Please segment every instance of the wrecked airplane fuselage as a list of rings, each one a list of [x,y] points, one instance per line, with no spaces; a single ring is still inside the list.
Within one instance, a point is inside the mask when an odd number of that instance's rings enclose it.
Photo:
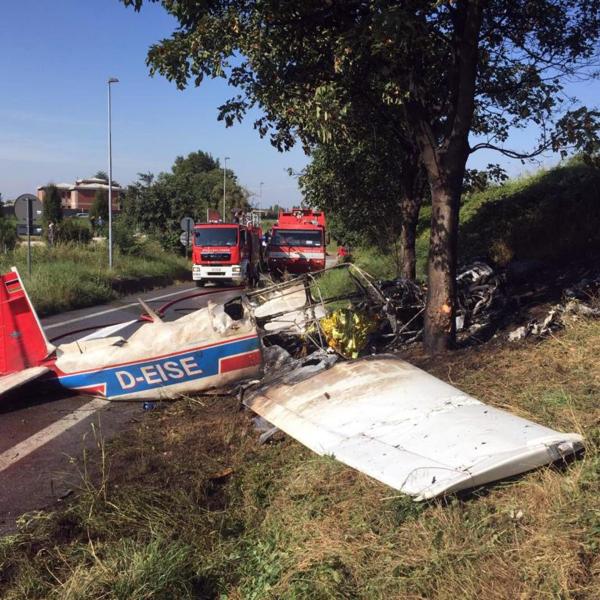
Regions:
[[[112,337],[68,344],[58,346],[54,363],[59,384],[63,387],[97,395],[113,400],[166,399],[227,385],[240,379],[258,376],[262,363],[259,335],[251,319],[245,318],[235,321],[223,312],[223,306],[210,303],[208,307],[195,311],[172,322],[153,321],[144,324],[127,339]]]
[[[144,305],[146,321],[127,339],[117,335],[127,324],[108,327],[69,344],[54,346],[48,342],[16,271],[1,277],[0,304],[3,344],[0,348],[0,393],[38,377],[49,379],[64,387],[116,400],[171,398],[252,379],[265,371],[263,379],[245,386],[244,405],[318,454],[330,456],[418,500],[470,488],[514,475],[572,456],[583,448],[583,437],[574,433],[560,433],[485,404],[395,356],[382,354],[345,362],[328,347],[327,336],[320,324],[328,309],[344,302],[376,320],[377,340],[368,346],[373,353],[397,340],[407,325],[398,325],[398,309],[390,295],[383,294],[370,276],[352,265],[344,265],[352,284],[350,291],[324,299],[314,274],[248,293],[223,304],[211,304],[169,323]],[[280,346],[282,342],[295,356]]]
[[[235,320],[225,313],[223,305],[213,304],[171,322],[163,322],[159,316],[145,305],[146,317],[128,339],[114,334],[133,322],[109,327],[70,343],[55,346],[48,341],[16,270],[0,277],[0,308],[2,318],[0,364],[0,395],[34,379],[112,400],[168,399],[225,385],[260,373],[262,364],[261,345],[257,329],[250,315],[242,314]]]

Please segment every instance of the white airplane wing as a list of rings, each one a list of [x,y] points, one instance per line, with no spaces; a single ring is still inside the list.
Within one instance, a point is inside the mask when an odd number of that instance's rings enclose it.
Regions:
[[[249,408],[320,455],[328,455],[396,489],[421,500],[503,479],[559,460],[583,448],[583,438],[575,433],[562,433],[487,405],[408,363],[393,356],[381,356],[339,363],[330,369],[305,378],[286,377],[277,384],[264,386],[243,401]]]

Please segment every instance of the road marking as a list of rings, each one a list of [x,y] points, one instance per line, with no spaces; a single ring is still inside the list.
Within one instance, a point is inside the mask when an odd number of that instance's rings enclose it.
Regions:
[[[13,464],[24,458],[63,433],[95,413],[97,411],[111,402],[100,399],[94,399],[72,412],[4,452],[0,456],[0,473]]]
[[[128,309],[132,307],[139,306],[139,302],[135,302],[98,312],[89,314],[65,321],[44,326],[43,327],[44,330],[48,330],[70,324],[90,319],[90,318],[104,315]],[[195,287],[185,289],[148,299],[147,302],[157,301],[191,291],[195,289]]]

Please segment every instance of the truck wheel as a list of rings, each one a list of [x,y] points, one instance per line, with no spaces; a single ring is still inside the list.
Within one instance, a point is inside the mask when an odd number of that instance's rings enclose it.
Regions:
[[[195,281],[196,287],[204,287],[205,283],[205,281],[203,280],[197,280]]]

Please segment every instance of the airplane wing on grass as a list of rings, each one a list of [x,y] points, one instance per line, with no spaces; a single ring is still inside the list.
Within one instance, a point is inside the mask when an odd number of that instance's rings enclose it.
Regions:
[[[305,378],[301,372],[315,367],[307,366],[283,375],[279,382],[264,387],[244,398],[244,404],[265,419],[320,455],[327,455],[419,500],[429,499],[442,494],[471,488],[509,477],[568,458],[583,449],[583,437],[576,433],[562,433],[485,404],[391,354],[338,363],[330,369]]]

